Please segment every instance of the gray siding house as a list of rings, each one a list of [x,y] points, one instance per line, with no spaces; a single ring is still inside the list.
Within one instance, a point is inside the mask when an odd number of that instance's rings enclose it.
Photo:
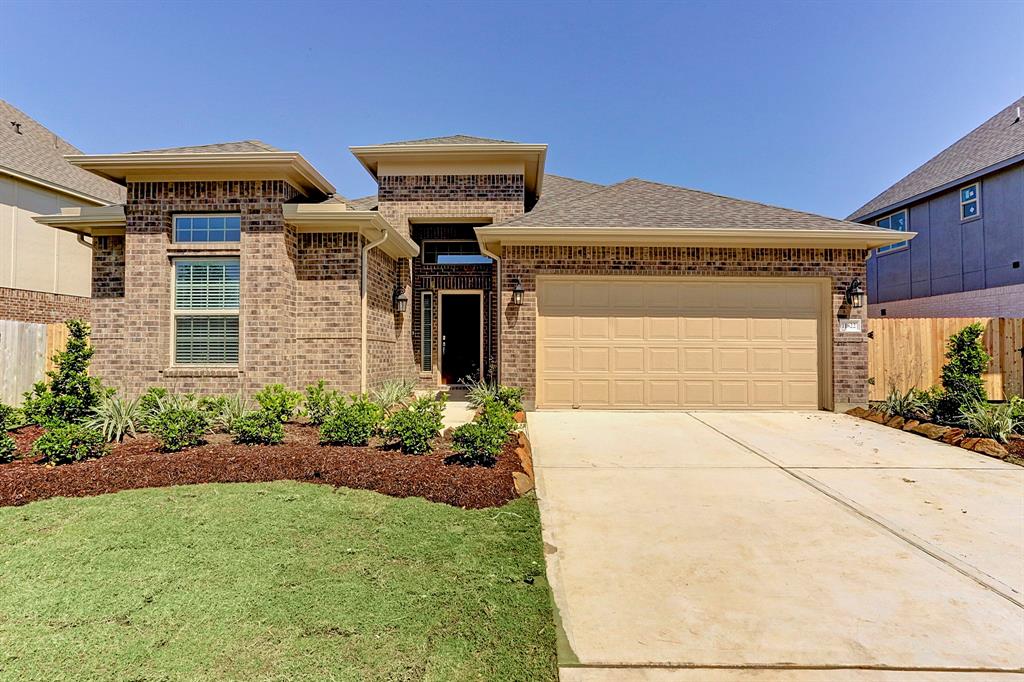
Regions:
[[[1023,96],[853,213],[850,221],[917,233],[916,238],[877,249],[867,263],[869,317],[938,317],[981,316],[1024,317],[1024,104]]]

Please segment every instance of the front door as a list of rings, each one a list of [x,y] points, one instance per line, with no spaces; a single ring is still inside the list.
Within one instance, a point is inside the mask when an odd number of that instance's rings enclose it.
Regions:
[[[464,384],[469,380],[481,380],[481,295],[477,293],[446,293],[441,295],[441,373],[442,383],[447,385]]]

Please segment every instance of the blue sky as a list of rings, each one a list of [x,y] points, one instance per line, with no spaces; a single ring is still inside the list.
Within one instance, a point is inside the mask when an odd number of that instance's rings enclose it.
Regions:
[[[347,146],[457,133],[549,144],[548,171],[603,183],[634,176],[842,217],[1024,93],[1024,2],[862,3],[604,2],[344,3],[260,2],[68,3],[5,1],[0,46],[0,95],[87,152],[100,153],[254,138],[301,152],[348,197],[373,193],[373,181],[347,151]]]

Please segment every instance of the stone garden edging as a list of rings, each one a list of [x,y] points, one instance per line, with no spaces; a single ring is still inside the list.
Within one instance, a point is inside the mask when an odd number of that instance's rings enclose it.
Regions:
[[[1009,454],[1008,450],[994,439],[973,437],[964,429],[915,420],[887,414],[882,411],[855,407],[846,412],[846,414],[880,424],[912,433],[998,459],[1005,459]]]

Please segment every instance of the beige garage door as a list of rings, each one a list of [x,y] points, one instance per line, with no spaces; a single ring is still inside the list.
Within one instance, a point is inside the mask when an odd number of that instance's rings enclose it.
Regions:
[[[538,280],[538,407],[631,408],[817,409],[819,405],[818,336],[822,288],[815,282],[776,279],[660,281],[638,280]]]

